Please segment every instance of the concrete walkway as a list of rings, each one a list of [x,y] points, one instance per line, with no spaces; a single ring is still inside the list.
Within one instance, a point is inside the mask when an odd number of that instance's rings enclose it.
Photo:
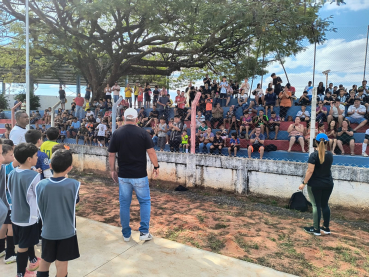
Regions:
[[[238,276],[257,277],[287,277],[292,275],[276,271],[272,269],[225,256],[202,250],[164,239],[159,238],[155,238],[151,241],[143,243],[139,241],[139,233],[134,231],[131,241],[126,244],[123,240],[120,227],[116,227],[87,219],[79,217],[77,219],[77,231],[81,257],[75,261],[71,261],[69,265],[69,277],[78,277],[87,276],[91,277],[124,276],[155,276],[166,277],[173,276],[177,277],[184,276],[195,276],[208,277],[221,276],[234,277]],[[6,265],[2,263],[3,259],[1,257],[0,270],[0,276],[5,277],[16,276],[16,264]],[[50,271],[50,276],[55,276],[55,267],[53,264]],[[36,247],[36,255],[40,257],[40,247]]]

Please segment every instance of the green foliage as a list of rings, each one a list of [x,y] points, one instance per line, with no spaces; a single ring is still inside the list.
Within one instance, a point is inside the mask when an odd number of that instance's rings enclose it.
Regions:
[[[5,110],[9,108],[8,105],[7,99],[4,94],[0,94],[0,109]]]
[[[58,64],[72,65],[91,85],[94,92],[101,96],[106,83],[112,84],[123,76],[129,75],[160,76],[170,76],[172,72],[179,71],[184,68],[203,68],[216,74],[226,74],[235,78],[253,75],[264,67],[259,65],[257,55],[260,44],[268,57],[283,57],[295,54],[303,50],[301,42],[306,39],[323,43],[327,32],[331,30],[329,19],[320,19],[317,14],[320,6],[296,0],[271,0],[267,1],[245,0],[231,1],[223,0],[120,0],[88,1],[84,0],[64,1],[30,0],[30,29],[32,60],[34,75],[52,71],[57,76]],[[19,65],[18,71],[12,73],[8,78],[21,78],[24,74],[21,64],[25,42],[24,31],[24,1],[0,1],[0,28],[9,51],[16,49],[17,53],[11,53],[12,57],[5,57],[7,66]],[[162,84],[164,79],[154,77],[159,80]]]
[[[30,95],[30,109],[33,110],[39,110],[37,109],[41,106],[40,103],[40,96],[35,95],[31,90]],[[21,92],[14,98],[17,100],[21,102],[24,102],[26,100],[26,96],[25,92]]]

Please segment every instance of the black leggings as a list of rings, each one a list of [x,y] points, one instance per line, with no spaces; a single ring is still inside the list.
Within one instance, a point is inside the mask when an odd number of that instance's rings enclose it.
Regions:
[[[285,118],[287,115],[287,113],[290,107],[286,107],[280,106],[280,112],[279,114],[280,118]]]
[[[324,221],[323,226],[327,228],[329,228],[330,216],[330,209],[328,203],[331,194],[333,189],[333,187],[327,188],[319,188],[308,186],[308,192],[309,196],[313,209],[313,215],[314,227],[316,230],[320,230],[321,211],[323,213],[323,217]]]

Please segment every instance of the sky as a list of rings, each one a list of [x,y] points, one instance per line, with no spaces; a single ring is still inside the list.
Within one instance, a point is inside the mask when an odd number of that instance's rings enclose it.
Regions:
[[[333,28],[337,28],[337,32],[332,32],[327,34],[327,41],[322,45],[317,46],[316,60],[315,81],[316,87],[321,80],[325,84],[325,76],[321,73],[326,70],[331,70],[328,81],[336,85],[342,84],[347,88],[351,88],[353,84],[360,85],[363,78],[364,64],[367,32],[369,23],[369,0],[346,0],[346,5],[339,5],[326,3],[320,11],[320,17],[325,18],[332,15]],[[296,89],[296,94],[301,95],[304,88],[308,82],[313,80],[313,69],[314,45],[310,45],[306,42],[306,50],[294,56],[285,59],[284,64],[288,77],[289,81]],[[266,88],[268,83],[272,81],[270,74],[274,72],[282,78],[284,84],[288,83],[282,67],[279,63],[272,63],[267,68],[268,74],[264,76],[263,83],[263,88]],[[41,95],[58,95],[58,85],[51,85],[39,84],[36,94]],[[66,91],[67,95],[75,95],[76,91],[76,86],[67,86]],[[260,76],[253,81],[253,88],[256,88],[256,84],[260,82]],[[195,85],[202,85],[201,80]],[[369,79],[369,74],[366,74],[366,79]],[[13,90],[20,89],[13,86]],[[84,89],[82,86],[81,90],[83,93]]]

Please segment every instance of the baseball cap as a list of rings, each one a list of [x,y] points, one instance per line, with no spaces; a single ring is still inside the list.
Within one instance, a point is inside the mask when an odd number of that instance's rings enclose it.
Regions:
[[[329,139],[327,135],[323,133],[321,133],[317,135],[316,140],[316,141],[320,141],[322,138],[325,142],[329,141]]]
[[[129,108],[125,110],[124,115],[125,118],[128,119],[133,120],[131,119],[136,119],[138,116],[138,114],[136,110],[132,108]]]

